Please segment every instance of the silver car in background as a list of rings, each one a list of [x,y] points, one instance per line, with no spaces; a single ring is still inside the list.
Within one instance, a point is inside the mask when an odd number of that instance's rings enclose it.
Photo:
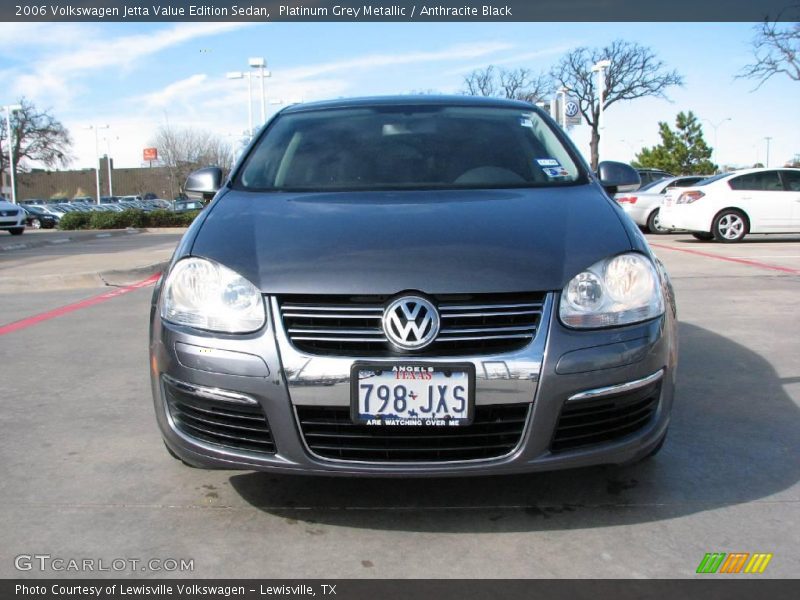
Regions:
[[[639,226],[645,229],[650,233],[666,233],[671,230],[663,226],[660,219],[660,210],[663,205],[666,196],[678,189],[691,186],[710,176],[707,175],[688,175],[661,179],[645,185],[633,192],[619,192],[615,194],[614,198],[628,216]]]

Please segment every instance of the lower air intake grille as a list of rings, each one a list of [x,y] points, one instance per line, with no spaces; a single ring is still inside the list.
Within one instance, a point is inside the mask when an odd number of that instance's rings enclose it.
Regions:
[[[275,453],[275,446],[266,416],[260,406],[218,401],[199,397],[178,389],[165,382],[164,386],[169,411],[177,429],[186,435],[204,442],[228,448],[261,453]]]
[[[296,406],[297,413],[303,436],[310,450],[317,456],[333,459],[375,462],[455,461],[494,458],[508,454],[518,445],[523,431],[530,404],[476,406],[474,422],[467,426],[420,427],[414,426],[370,426],[352,423],[349,407],[328,407]]]
[[[414,352],[415,356],[449,356],[508,352],[523,348],[534,339],[540,323],[545,297],[545,293],[515,293],[511,294],[451,294],[430,297],[439,312],[441,324],[436,340],[422,351]],[[307,296],[284,296],[279,299],[283,327],[293,345],[301,351],[317,355],[360,356],[393,356],[399,353],[386,339],[382,326],[383,309],[395,296]]]
[[[658,381],[634,391],[593,400],[568,402],[564,405],[551,446],[553,452],[568,450],[615,440],[624,437],[641,429],[649,423],[657,407],[662,383]]]

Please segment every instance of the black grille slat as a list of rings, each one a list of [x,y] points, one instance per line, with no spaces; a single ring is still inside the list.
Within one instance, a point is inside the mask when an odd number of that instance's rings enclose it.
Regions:
[[[271,431],[265,414],[259,405],[235,404],[193,395],[186,391],[180,390],[165,382],[165,392],[168,409],[177,429],[186,435],[208,443],[228,448],[263,453],[275,453],[276,449]]]
[[[525,425],[529,408],[528,404],[477,406],[473,423],[466,426],[440,426],[436,427],[414,426],[370,426],[352,422],[349,407],[326,407],[296,406],[300,428],[306,443],[312,452],[321,457],[345,460],[382,461],[417,461],[468,460],[494,458],[508,454],[518,445]]]
[[[638,390],[624,394],[619,394],[598,399],[566,403],[562,410],[550,449],[555,452],[574,449],[596,444],[617,440],[640,430],[650,422],[657,408],[660,395],[661,385],[659,381]]]
[[[439,310],[441,325],[437,340],[423,350],[411,353],[400,352],[387,341],[382,329],[382,309],[394,298],[390,296],[284,296],[278,299],[284,330],[294,346],[307,353],[321,355],[360,356],[447,356],[500,353],[521,349],[534,339],[540,323],[545,297],[544,293],[519,293],[515,294],[438,295],[431,298]]]

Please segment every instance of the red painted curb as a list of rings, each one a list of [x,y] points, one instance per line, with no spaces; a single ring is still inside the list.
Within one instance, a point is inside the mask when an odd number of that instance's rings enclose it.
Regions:
[[[98,304],[141,288],[154,284],[160,276],[160,272],[142,281],[123,287],[71,304],[67,305],[26,318],[6,325],[0,326],[0,335],[3,335],[27,328],[42,322],[59,317],[72,312]]]

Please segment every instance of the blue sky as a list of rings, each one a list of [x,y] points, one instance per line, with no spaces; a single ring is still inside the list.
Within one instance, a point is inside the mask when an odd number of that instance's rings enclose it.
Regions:
[[[753,81],[733,79],[737,71],[750,60],[749,41],[753,34],[753,24],[475,23],[286,23],[252,24],[180,23],[0,24],[0,103],[7,104],[22,95],[49,109],[71,130],[75,143],[73,168],[93,166],[94,134],[85,128],[91,124],[110,125],[110,130],[101,132],[100,153],[106,152],[105,135],[117,166],[140,166],[142,148],[148,145],[156,128],[163,123],[208,129],[234,140],[247,125],[247,82],[225,79],[225,72],[246,69],[249,56],[265,56],[273,76],[267,80],[267,97],[274,101],[314,100],[334,97],[401,93],[431,89],[446,93],[460,92],[466,72],[492,64],[546,70],[567,50],[578,45],[600,46],[618,37],[648,45],[670,66],[685,76],[686,86],[669,91],[670,101],[649,98],[615,105],[608,110],[604,140],[605,159],[629,160],[640,147],[658,142],[657,121],[673,122],[678,111],[689,110],[714,123],[731,118],[717,128],[717,162],[744,165],[766,160],[766,136],[771,136],[770,163],[781,164],[800,152],[800,83],[776,76],[755,92]],[[579,149],[588,155],[588,126],[570,131]],[[253,109],[257,121],[260,116],[259,92],[256,84]],[[705,122],[706,140],[714,142],[714,129]],[[270,103],[268,114],[281,107]]]

